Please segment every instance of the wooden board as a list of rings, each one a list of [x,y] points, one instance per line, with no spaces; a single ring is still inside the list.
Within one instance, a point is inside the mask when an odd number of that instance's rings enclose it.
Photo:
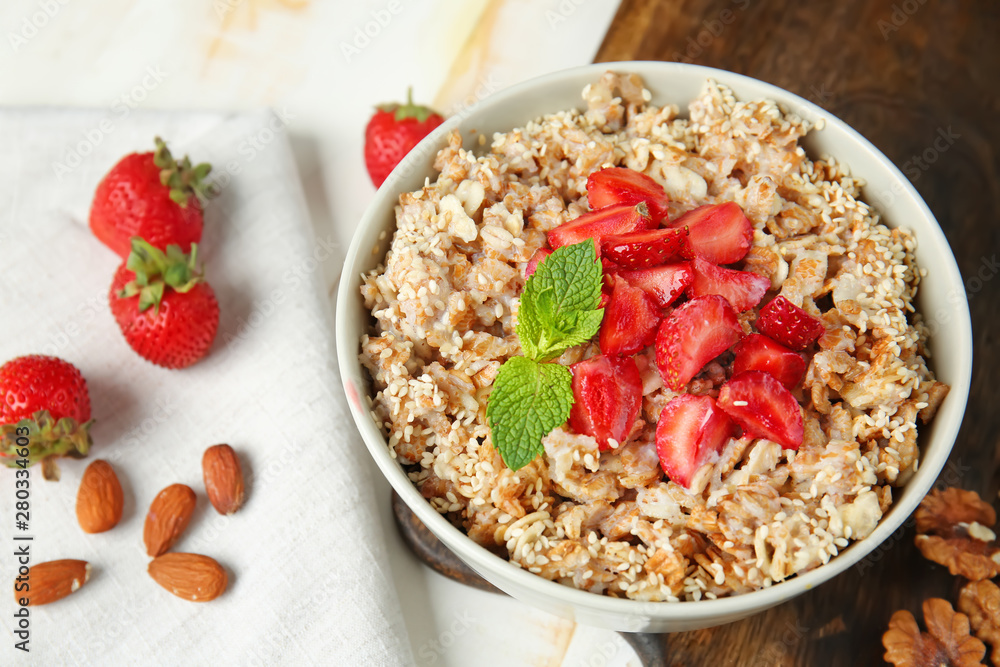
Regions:
[[[595,60],[664,60],[689,62],[735,71],[781,86],[822,106],[866,136],[910,178],[941,224],[965,277],[974,330],[974,375],[968,411],[943,481],[979,492],[989,501],[997,499],[1000,411],[995,406],[1000,365],[1000,185],[1000,125],[996,122],[1000,106],[1000,4],[993,2],[940,2],[917,0],[845,0],[835,3],[744,0],[624,0]],[[815,591],[751,619],[710,630],[658,636],[663,664],[675,666],[724,665],[870,665],[883,663],[880,638],[893,611],[904,607],[918,614],[923,599],[938,596],[954,601],[961,583],[942,569],[923,560],[912,544],[913,530],[907,527],[895,535],[868,568],[854,568]]]
[[[595,60],[665,60],[691,62],[731,70],[776,84],[815,102],[859,130],[904,171],[929,205],[948,237],[966,282],[974,330],[974,376],[968,411],[956,447],[939,482],[979,491],[988,501],[997,499],[1000,420],[995,384],[1000,373],[1000,135],[996,118],[1000,111],[1000,3],[920,0],[844,0],[838,3],[744,0],[624,0]],[[922,558],[913,546],[913,530],[908,524],[863,563],[806,595],[749,619],[713,629],[665,635],[626,635],[647,667],[755,666],[849,666],[882,664],[881,636],[893,611],[906,607],[918,615],[923,599],[936,596],[955,601],[962,582]],[[399,501],[394,506],[408,542],[420,558],[448,576],[481,587],[489,586],[452,557]]]

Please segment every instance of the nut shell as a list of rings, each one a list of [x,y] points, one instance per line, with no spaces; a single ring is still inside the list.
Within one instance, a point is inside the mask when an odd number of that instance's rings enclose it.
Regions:
[[[228,577],[225,570],[211,557],[190,553],[167,553],[155,558],[148,566],[149,575],[161,586],[182,599],[198,602],[206,602],[214,599],[223,593],[227,587]]]
[[[98,459],[88,465],[81,480],[77,496],[76,511],[78,522],[84,532],[91,534],[104,532],[116,526],[122,517],[123,507],[123,491],[119,480],[113,468],[108,462]]]
[[[230,515],[237,511],[242,505],[244,501],[244,478],[239,460],[233,449],[227,444],[218,444],[206,449],[202,461],[204,483],[209,500],[215,509],[222,515]]]
[[[27,599],[27,606],[36,606],[51,603],[67,596],[82,587],[89,579],[91,568],[87,561],[72,559],[63,559],[39,563],[30,568],[25,581],[15,581],[14,596],[16,605],[23,598]],[[18,590],[19,585],[23,587],[26,582],[29,590]]]
[[[163,489],[156,497],[151,504],[145,520],[143,537],[148,555],[155,558],[169,550],[188,526],[196,504],[196,496],[191,488],[183,484],[174,484]]]

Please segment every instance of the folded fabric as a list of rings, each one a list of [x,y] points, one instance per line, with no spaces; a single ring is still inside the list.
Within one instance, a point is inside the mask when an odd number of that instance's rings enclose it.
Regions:
[[[0,363],[21,354],[54,354],[76,365],[88,381],[93,409],[93,448],[87,460],[60,460],[61,482],[44,482],[39,466],[31,469],[29,530],[15,531],[15,475],[0,468],[0,546],[7,553],[29,543],[31,564],[63,558],[86,559],[94,568],[89,583],[66,599],[30,609],[30,655],[17,650],[11,593],[3,604],[4,665],[23,660],[41,664],[241,664],[399,665],[412,663],[366,466],[342,395],[333,348],[333,329],[321,264],[331,253],[332,237],[315,239],[282,120],[270,112],[235,115],[207,113],[110,113],[45,109],[0,109],[0,301]],[[145,362],[128,347],[109,311],[107,299],[112,276],[121,259],[92,236],[86,224],[90,202],[99,179],[126,152],[152,150],[154,135],[166,139],[175,155],[210,162],[221,193],[206,206],[204,237],[198,251],[222,309],[218,335],[207,357],[185,370],[167,370]],[[149,504],[160,490],[173,483],[188,484],[199,496],[194,518],[173,551],[206,554],[221,563],[229,574],[229,589],[215,601],[197,604],[174,596],[151,579],[141,533]],[[81,531],[74,511],[80,476],[93,458],[109,460],[120,476],[125,494],[124,519],[110,532],[93,535]],[[247,479],[247,501],[239,512],[224,518],[209,505],[202,480],[201,457],[207,446],[228,442],[240,456]],[[14,582],[18,564],[9,556],[0,560],[3,581]],[[33,536],[30,542],[13,542],[14,533]]]

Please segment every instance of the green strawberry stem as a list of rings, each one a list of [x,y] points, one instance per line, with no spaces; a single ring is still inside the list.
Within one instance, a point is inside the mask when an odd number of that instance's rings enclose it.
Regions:
[[[182,207],[186,207],[191,197],[195,196],[202,204],[215,194],[213,185],[205,180],[211,170],[211,166],[208,162],[192,166],[188,156],[184,156],[180,162],[175,161],[165,143],[160,137],[155,137],[154,165],[160,169],[160,180],[163,185],[170,187],[170,199]]]
[[[139,294],[139,311],[143,312],[153,306],[157,314],[166,287],[182,293],[190,291],[194,286],[203,280],[201,273],[196,270],[197,244],[191,244],[191,252],[188,256],[176,245],[168,245],[165,253],[138,236],[132,236],[131,241],[132,249],[126,261],[126,267],[135,274],[135,279],[126,284],[117,296],[125,299]]]
[[[89,429],[94,420],[89,420],[81,424],[70,418],[54,419],[47,410],[41,410],[34,413],[31,419],[23,419],[17,423],[0,425],[0,459],[9,467],[19,467],[18,460],[27,458],[28,466],[41,462],[44,479],[51,481],[58,481],[60,473],[54,457],[65,456],[80,458],[86,457],[92,444]],[[17,440],[24,437],[24,429],[27,429],[29,455],[22,458],[17,451],[23,447],[17,444]]]
[[[382,111],[394,113],[394,118],[397,122],[412,118],[421,123],[427,120],[432,115],[436,115],[435,111],[428,107],[414,104],[412,97],[412,85],[407,90],[407,100],[406,104],[401,105],[397,103],[393,103],[378,105],[377,108]]]

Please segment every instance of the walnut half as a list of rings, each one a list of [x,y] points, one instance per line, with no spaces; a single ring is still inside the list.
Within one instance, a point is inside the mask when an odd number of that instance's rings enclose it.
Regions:
[[[985,654],[985,644],[969,634],[969,618],[963,614],[955,612],[950,603],[940,598],[930,598],[923,603],[923,613],[928,632],[922,633],[913,615],[907,610],[897,611],[892,617],[882,640],[885,649],[884,660],[898,667],[982,667],[982,659]]]
[[[992,507],[983,501],[976,492],[953,488],[947,488],[942,491],[932,490],[922,501],[915,514],[917,534],[914,542],[925,558],[947,567],[951,573],[975,581],[992,578],[1000,572],[1000,551],[992,528],[997,518]]]
[[[994,665],[1000,665],[1000,588],[991,581],[985,580],[971,582],[962,589],[957,606],[960,611],[968,616],[972,629],[977,637],[992,646],[991,659]]]

